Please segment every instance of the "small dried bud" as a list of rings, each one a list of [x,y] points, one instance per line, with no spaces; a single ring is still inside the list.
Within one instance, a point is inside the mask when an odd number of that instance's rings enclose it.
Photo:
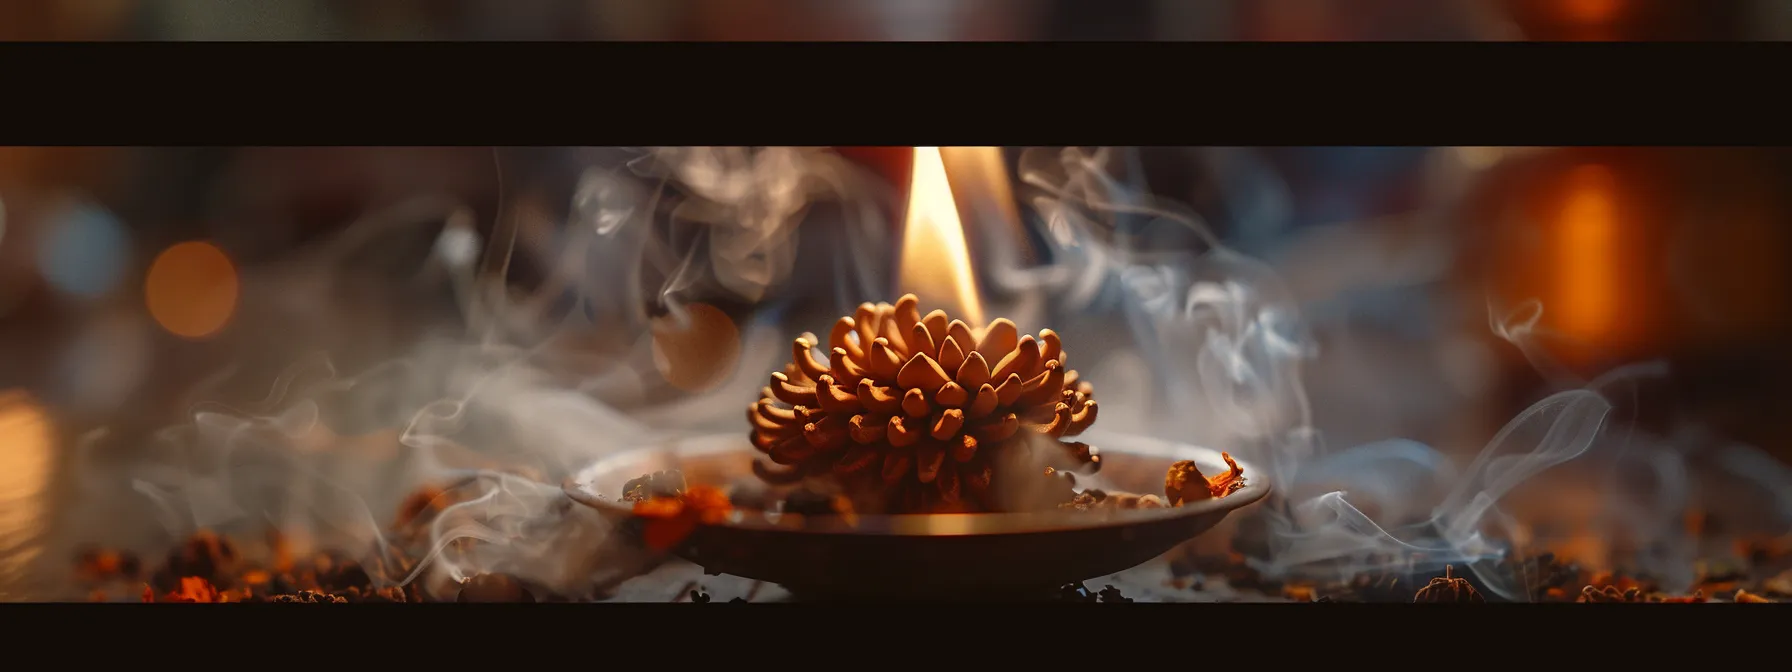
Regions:
[[[1229,467],[1226,473],[1210,478],[1204,477],[1193,461],[1178,461],[1167,470],[1165,480],[1165,493],[1170,503],[1179,506],[1187,503],[1226,496],[1245,486],[1243,470],[1228,453],[1222,453],[1222,458]]]
[[[210,603],[220,603],[237,601],[240,596],[227,591],[220,591],[210,582],[202,577],[184,577],[179,580],[179,588],[160,597],[156,596],[151,588],[146,585],[143,597],[143,602]]]
[[[1466,579],[1453,577],[1453,566],[1446,566],[1445,576],[1431,579],[1429,584],[1419,590],[1415,596],[1414,602],[1454,603],[1482,603],[1486,601]]]
[[[276,595],[272,597],[267,601],[274,603],[328,604],[349,602],[346,598],[335,595],[305,590],[297,593]]]
[[[1645,601],[1638,588],[1634,587],[1621,591],[1615,586],[1609,585],[1598,587],[1587,585],[1583,589],[1576,601],[1582,603],[1632,603]]]
[[[1194,462],[1185,460],[1174,463],[1166,472],[1165,485],[1165,495],[1172,504],[1180,505],[1186,502],[1200,501],[1212,497],[1206,477],[1201,473]]]
[[[1774,603],[1774,600],[1739,589],[1735,594],[1733,598],[1733,602],[1740,603]]]

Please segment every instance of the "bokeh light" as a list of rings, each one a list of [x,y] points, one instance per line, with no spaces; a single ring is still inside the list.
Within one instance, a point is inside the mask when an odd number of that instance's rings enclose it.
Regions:
[[[480,250],[480,240],[469,222],[461,221],[457,219],[450,222],[437,238],[434,251],[443,262],[452,268],[460,269],[469,268],[477,261]]]
[[[1459,161],[1470,170],[1482,170],[1490,168],[1499,163],[1509,150],[1503,147],[1455,147],[1454,152]]]
[[[123,276],[129,248],[129,237],[117,219],[104,209],[89,203],[76,203],[64,209],[50,221],[38,249],[38,268],[43,278],[59,291],[85,298],[100,297],[113,290]]]
[[[15,390],[0,390],[0,580],[0,586],[20,584],[14,577],[24,570],[40,551],[40,546],[31,542],[44,531],[43,500],[49,482],[52,447],[52,434],[47,414],[28,393]],[[0,592],[0,600],[9,597]]]
[[[1617,263],[1614,248],[1619,243],[1615,208],[1614,177],[1604,166],[1588,165],[1576,169],[1570,176],[1568,199],[1561,213],[1560,228],[1560,262],[1559,266],[1563,328],[1570,334],[1590,341],[1606,336],[1616,318],[1618,294]]]
[[[1691,219],[1676,227],[1669,246],[1669,272],[1682,307],[1694,321],[1694,336],[1722,343],[1740,339],[1773,338],[1792,316],[1787,295],[1788,286],[1785,259],[1792,237],[1787,234],[1782,215],[1762,203],[1745,197],[1729,199],[1706,207],[1697,219]]]
[[[1613,19],[1622,8],[1622,0],[1567,0],[1562,6],[1570,20],[1582,23],[1591,24],[1605,23]]]
[[[163,251],[150,266],[145,285],[146,301],[149,312],[158,324],[171,333],[184,338],[197,339],[212,336],[226,326],[235,311],[239,295],[239,280],[235,266],[225,252],[209,242],[191,241],[174,245]]]
[[[668,315],[655,319],[652,324],[652,356],[657,369],[668,383],[686,392],[699,392],[712,389],[730,376],[738,366],[741,348],[739,330],[731,318],[719,309],[701,302],[683,306],[684,316]]]
[[[121,310],[98,314],[61,353],[58,364],[59,403],[84,411],[103,412],[115,410],[125,403],[140,384],[148,370],[152,355],[148,329],[139,313]]]

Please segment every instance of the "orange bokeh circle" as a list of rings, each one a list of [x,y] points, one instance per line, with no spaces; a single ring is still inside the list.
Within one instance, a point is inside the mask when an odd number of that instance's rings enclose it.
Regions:
[[[221,249],[210,243],[190,240],[165,249],[152,263],[146,279],[145,292],[147,308],[157,323],[171,333],[184,338],[199,339],[214,335],[227,325],[236,309],[240,289],[236,266]]]

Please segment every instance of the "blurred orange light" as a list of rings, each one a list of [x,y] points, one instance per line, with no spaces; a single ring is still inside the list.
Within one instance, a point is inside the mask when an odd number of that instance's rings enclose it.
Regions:
[[[1612,20],[1621,8],[1622,0],[1567,0],[1562,5],[1571,20],[1588,24],[1604,23]]]
[[[30,564],[39,551],[31,541],[43,532],[43,500],[49,481],[54,444],[49,415],[28,393],[18,390],[0,390],[0,549],[14,549],[9,553],[0,553],[0,580],[15,585],[18,573]],[[0,598],[5,598],[5,589],[0,586]]]
[[[235,311],[239,294],[239,280],[233,263],[221,249],[207,242],[191,241],[175,245],[163,251],[152,264],[146,280],[146,299],[148,310],[157,323],[171,333],[185,338],[198,339],[214,335],[226,325]]]
[[[1589,340],[1607,336],[1613,324],[1618,296],[1614,248],[1618,243],[1613,177],[1606,168],[1594,165],[1578,168],[1570,176],[1568,196],[1559,221],[1560,261],[1558,280],[1561,294],[1560,327],[1571,336]]]

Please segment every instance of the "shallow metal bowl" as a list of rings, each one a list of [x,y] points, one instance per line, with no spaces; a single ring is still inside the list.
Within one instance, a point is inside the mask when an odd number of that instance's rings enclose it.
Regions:
[[[846,596],[928,596],[976,594],[1039,594],[1061,584],[1104,576],[1137,566],[1210,529],[1232,511],[1262,499],[1271,489],[1264,473],[1241,460],[1247,485],[1225,497],[1174,508],[1077,512],[913,515],[805,518],[798,526],[790,517],[736,509],[722,524],[698,526],[674,552],[716,574],[728,574],[780,584],[796,594]],[[665,469],[681,469],[688,482],[724,486],[752,481],[751,463],[759,456],[742,436],[729,434],[684,439],[604,457],[568,478],[563,487],[568,496],[616,521],[628,519],[633,505],[620,499],[626,481]],[[1175,461],[1192,460],[1209,476],[1227,469],[1218,451],[1133,436],[1089,434],[1088,442],[1101,448],[1103,467],[1098,476],[1078,478],[1079,487],[1161,495],[1165,470]]]

